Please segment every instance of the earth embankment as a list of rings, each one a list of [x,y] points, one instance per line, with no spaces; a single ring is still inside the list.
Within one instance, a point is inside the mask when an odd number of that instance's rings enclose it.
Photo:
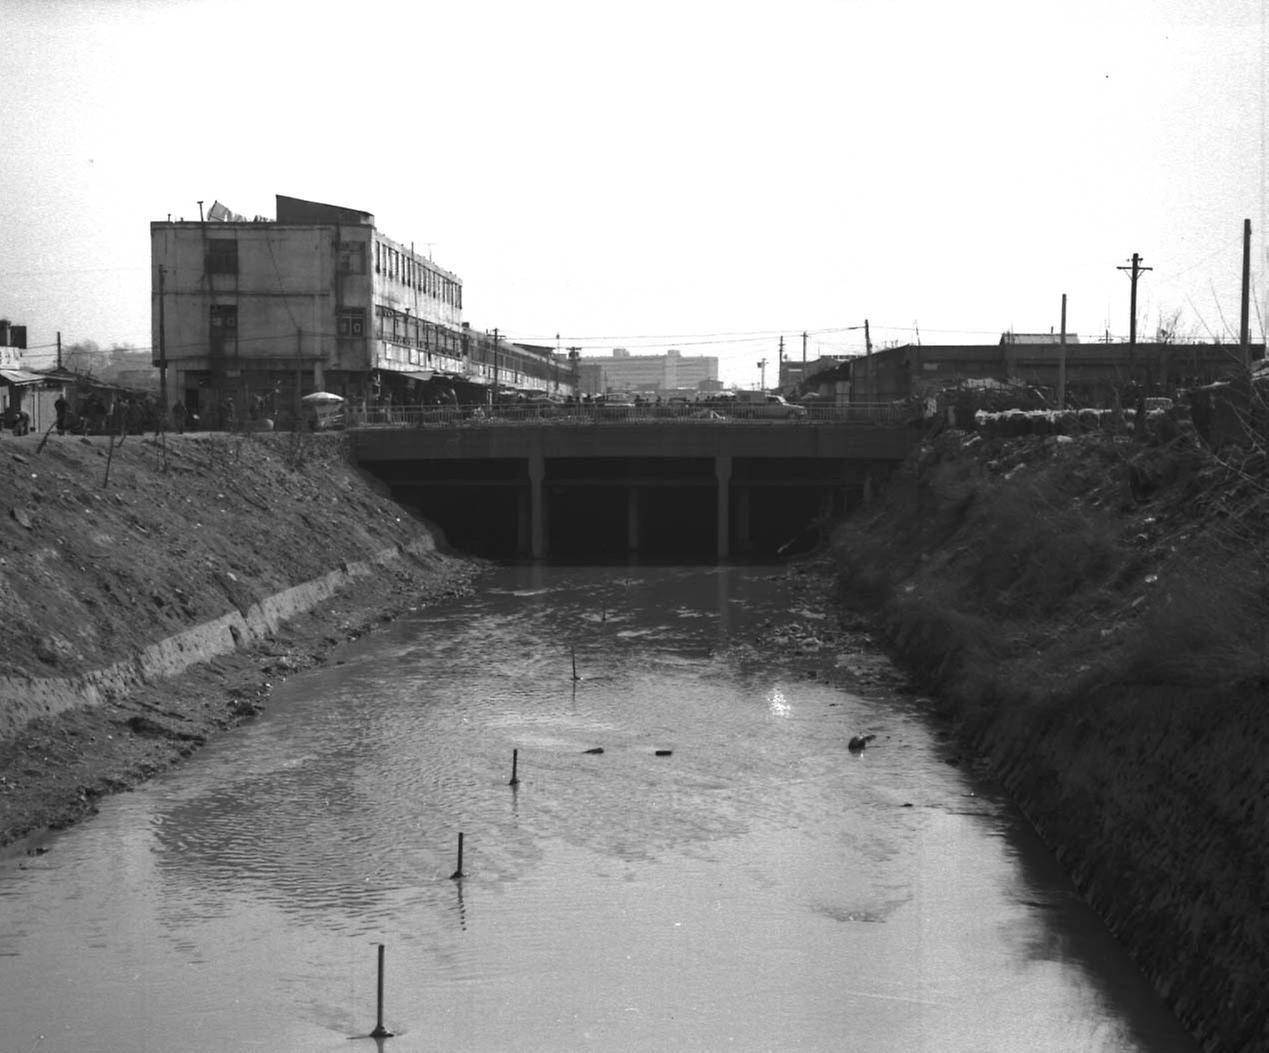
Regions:
[[[1263,445],[1211,452],[1184,428],[1145,439],[1103,434],[993,439],[953,430],[925,444],[893,482],[883,501],[846,522],[833,539],[844,601],[878,618],[899,661],[923,679],[968,746],[989,762],[1080,888],[1206,1050],[1269,1050],[1269,884],[1269,697],[1266,656],[1269,621],[1269,514]]]
[[[99,796],[131,787],[198,748],[210,736],[258,713],[274,681],[322,660],[325,649],[403,611],[468,589],[476,564],[446,553],[435,529],[411,517],[350,461],[341,435],[265,434],[202,434],[118,440],[64,436],[5,438],[0,444],[0,702],[0,847],[90,815]]]

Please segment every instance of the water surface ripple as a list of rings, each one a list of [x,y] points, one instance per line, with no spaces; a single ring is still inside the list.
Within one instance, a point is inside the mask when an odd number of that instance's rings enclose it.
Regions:
[[[896,677],[843,680],[842,668],[885,668],[875,653],[843,654],[822,611],[806,610],[779,568],[658,568],[512,568],[493,572],[480,596],[418,613],[337,651],[325,666],[280,684],[265,715],[139,791],[106,802],[98,818],[56,839],[47,857],[0,862],[0,1048],[19,1050],[343,1050],[375,1024],[374,944],[386,944],[388,1050],[642,1050],[1097,1051],[1194,1049],[1011,809],[953,765]],[[859,756],[846,751],[848,737],[867,730],[878,738]],[[464,834],[464,878],[452,881],[459,832]],[[509,786],[513,750],[518,750],[518,786]]]

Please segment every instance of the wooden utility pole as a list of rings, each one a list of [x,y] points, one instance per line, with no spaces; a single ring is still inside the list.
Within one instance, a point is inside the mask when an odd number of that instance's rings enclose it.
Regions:
[[[1246,368],[1250,368],[1250,324],[1249,313],[1250,289],[1251,219],[1244,219],[1244,235],[1242,273],[1240,331],[1241,364]]]
[[[872,346],[871,342],[869,320],[865,319],[864,327],[866,351],[865,374],[866,372],[868,401],[875,401],[875,380],[873,373]]]
[[[760,370],[760,390],[765,390],[765,370],[767,363],[767,359],[764,357],[756,364]]]
[[[59,371],[62,367],[62,353],[61,334],[59,330],[56,334],[56,343],[57,367]]]
[[[1059,348],[1057,398],[1057,407],[1060,411],[1066,407],[1067,363],[1066,332],[1067,294],[1063,293],[1061,303],[1061,323]]]
[[[1131,280],[1130,303],[1129,371],[1129,378],[1131,381],[1135,358],[1137,315],[1137,284],[1140,274],[1153,268],[1140,266],[1141,256],[1135,252],[1131,258],[1131,265],[1116,267],[1122,271],[1129,271]]]
[[[804,368],[807,360],[807,347],[808,333],[804,330],[802,333],[802,361]],[[804,371],[804,375],[803,379],[805,379],[805,369]]]

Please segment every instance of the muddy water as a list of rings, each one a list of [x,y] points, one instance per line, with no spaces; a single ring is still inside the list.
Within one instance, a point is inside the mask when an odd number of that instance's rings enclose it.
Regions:
[[[266,715],[140,791],[106,802],[98,818],[54,840],[47,856],[0,863],[0,1050],[373,1050],[365,1036],[376,1023],[376,944],[386,945],[385,1014],[389,1050],[1132,1050],[1191,1050],[1190,1044],[1006,804],[956,766],[878,656],[834,634],[776,569],[519,568],[495,572],[478,598],[417,614],[337,652],[326,668],[280,685]],[[878,736],[860,755],[845,747],[861,731]],[[463,879],[453,881],[459,832],[464,834]],[[508,786],[515,749],[519,785]]]

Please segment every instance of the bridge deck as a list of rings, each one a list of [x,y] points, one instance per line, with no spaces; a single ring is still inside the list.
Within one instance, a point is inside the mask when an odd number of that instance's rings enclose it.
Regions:
[[[419,458],[482,459],[486,458],[633,457],[663,458],[708,457],[814,458],[880,460],[902,460],[919,437],[914,430],[896,425],[830,421],[617,421],[585,422],[548,420],[516,422],[495,419],[411,427],[353,427],[349,432],[359,461],[408,460]]]

